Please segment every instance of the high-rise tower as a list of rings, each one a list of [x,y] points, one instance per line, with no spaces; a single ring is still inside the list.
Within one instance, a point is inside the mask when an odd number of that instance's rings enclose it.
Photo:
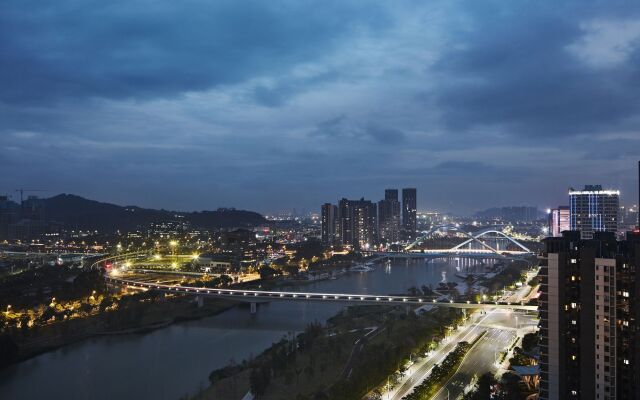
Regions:
[[[415,239],[417,227],[417,190],[414,188],[404,188],[402,191],[402,220],[403,232],[406,239]]]
[[[570,190],[569,194],[570,198],[570,226],[571,230],[583,232],[583,236],[588,237],[589,233],[602,231],[613,232],[618,232],[618,226],[619,198],[620,192],[616,190],[603,190],[600,185],[586,185],[583,191]]]
[[[397,242],[400,238],[400,204],[398,200],[398,189],[385,189],[385,199],[378,202],[378,233],[381,242],[390,243]]]
[[[614,232],[595,232],[592,239],[581,239],[581,232],[565,231],[562,237],[544,239],[546,248],[540,272],[541,282],[541,295],[539,299],[541,335],[540,358],[540,400],[580,400],[640,400],[640,393],[637,389],[640,376],[640,306],[637,301],[640,295],[640,233],[628,232],[625,241],[617,241]]]

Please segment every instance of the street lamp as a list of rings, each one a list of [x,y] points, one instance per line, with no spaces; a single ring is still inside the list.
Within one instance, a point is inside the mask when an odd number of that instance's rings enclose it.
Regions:
[[[177,262],[177,257],[176,250],[175,250],[178,244],[178,242],[174,240],[173,240],[169,242],[170,247],[171,247],[174,258],[174,261]]]
[[[6,311],[6,315],[8,315],[10,311],[10,310],[12,307],[11,305],[7,305]]]

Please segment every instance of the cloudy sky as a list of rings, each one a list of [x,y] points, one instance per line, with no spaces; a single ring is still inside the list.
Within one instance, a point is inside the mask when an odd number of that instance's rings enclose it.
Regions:
[[[637,199],[637,161],[640,157],[640,2],[596,1],[337,1],[59,0],[53,1],[3,0],[0,15],[0,191],[8,193],[19,187],[45,189],[51,194],[66,192],[117,203],[185,210],[233,206],[261,211],[318,208],[320,203],[341,197],[381,199],[385,187],[417,186],[420,208],[466,213],[496,205],[529,204],[544,207],[566,203],[566,188],[592,183],[621,189],[626,204]]]

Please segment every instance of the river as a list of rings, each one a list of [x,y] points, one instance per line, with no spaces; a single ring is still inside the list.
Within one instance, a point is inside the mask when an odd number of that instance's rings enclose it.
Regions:
[[[0,371],[0,399],[87,399],[104,400],[136,398],[141,399],[175,400],[208,386],[208,374],[213,370],[258,354],[285,335],[302,330],[309,322],[324,321],[342,309],[343,305],[337,303],[277,302],[259,304],[258,312],[252,316],[246,306],[236,307],[215,316],[176,324],[148,333],[93,338],[43,354]],[[461,282],[454,274],[461,270],[472,270],[479,267],[468,260],[451,260],[417,261],[397,260],[390,264],[380,263],[370,272],[349,273],[337,279],[320,281],[304,286],[300,290],[322,292],[387,294],[403,293],[412,286],[431,285],[435,288],[440,281]]]

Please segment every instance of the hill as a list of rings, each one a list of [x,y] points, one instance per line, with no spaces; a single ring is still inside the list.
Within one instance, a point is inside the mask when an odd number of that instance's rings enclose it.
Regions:
[[[75,230],[97,230],[103,232],[112,232],[118,230],[133,230],[146,227],[149,223],[174,220],[177,216],[181,216],[194,227],[209,229],[241,227],[252,227],[266,222],[265,218],[258,213],[250,211],[230,209],[219,209],[215,211],[189,212],[177,212],[165,210],[147,209],[134,206],[122,206],[86,199],[79,196],[68,194],[61,194],[56,196],[42,200],[47,220],[55,221],[63,224],[66,229]]]

